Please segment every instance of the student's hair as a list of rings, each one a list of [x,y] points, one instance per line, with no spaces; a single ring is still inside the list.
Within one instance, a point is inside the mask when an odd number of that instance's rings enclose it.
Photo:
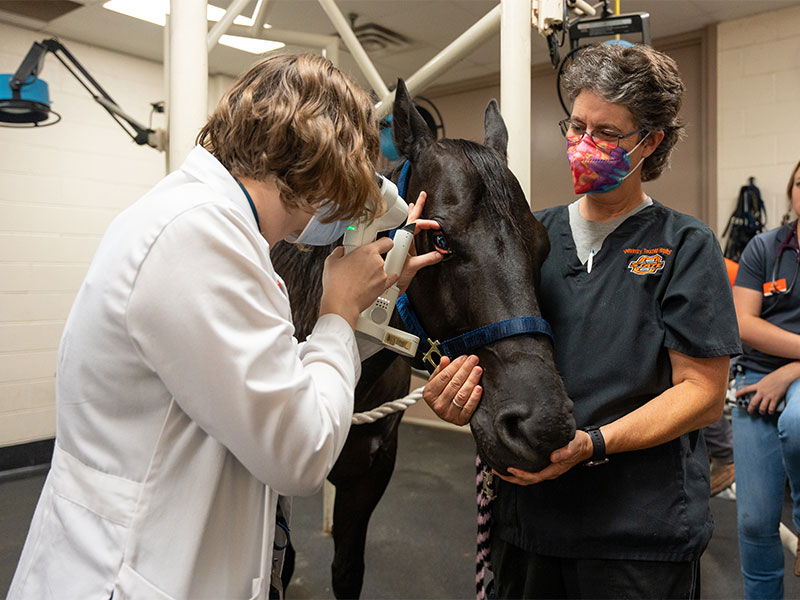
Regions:
[[[325,58],[310,54],[292,55],[284,54],[266,58],[238,79],[223,97],[198,135],[197,141],[223,164],[233,175],[264,181],[272,174],[276,177],[282,203],[287,209],[298,208],[312,213],[321,202],[331,203],[333,209],[324,221],[373,218],[382,212],[382,202],[374,173],[380,146],[377,122],[369,95]]]
[[[792,211],[792,193],[796,176],[798,171],[800,168],[800,160],[795,166],[791,173],[787,188],[787,196],[789,203],[789,210]]]
[[[578,53],[572,64],[565,73],[563,84],[571,102],[583,91],[588,89],[608,102],[620,105],[628,109],[637,125],[646,131],[664,131],[664,138],[654,152],[643,161],[641,177],[643,181],[656,179],[668,165],[671,152],[683,134],[684,124],[678,116],[685,88],[676,63],[672,58],[645,45],[600,44],[587,47]]]

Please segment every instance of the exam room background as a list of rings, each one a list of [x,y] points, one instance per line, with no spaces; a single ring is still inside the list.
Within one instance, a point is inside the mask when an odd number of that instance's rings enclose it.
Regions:
[[[0,128],[0,448],[54,437],[55,430],[54,385],[57,347],[67,314],[103,232],[114,217],[143,194],[165,174],[164,154],[134,144],[52,56],[41,75],[50,84],[53,106],[64,118],[55,126],[38,130]],[[734,207],[740,186],[754,175],[767,205],[770,227],[776,226],[785,210],[785,188],[791,169],[800,157],[800,114],[800,6],[796,6],[722,23],[673,38],[654,40],[654,46],[676,57],[689,90],[682,116],[687,120],[689,137],[678,147],[672,169],[645,189],[658,200],[704,219],[719,235]],[[572,201],[570,176],[556,122],[564,117],[555,94],[555,74],[548,63],[532,68],[532,206],[537,209]],[[61,38],[63,42],[124,109],[145,122],[149,103],[165,98],[162,67],[159,63]],[[423,95],[432,99],[443,114],[448,136],[483,140],[482,114],[488,100],[499,95],[499,74],[427,89]],[[33,42],[48,37],[46,33],[0,23],[0,72],[13,73]],[[212,107],[233,79],[210,74],[208,106]],[[164,127],[163,115],[154,115],[153,127]]]

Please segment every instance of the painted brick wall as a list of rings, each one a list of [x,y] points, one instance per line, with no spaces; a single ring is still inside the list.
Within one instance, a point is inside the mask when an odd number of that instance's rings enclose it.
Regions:
[[[770,228],[778,225],[787,208],[786,187],[793,167],[800,159],[800,151],[795,142],[800,134],[800,121],[797,109],[800,98],[800,7],[792,7],[755,16],[721,23],[718,27],[718,208],[718,232],[722,232],[735,205],[740,187],[746,184],[748,177],[753,176],[762,193],[767,209]]]
[[[135,144],[53,55],[48,55],[40,75],[49,85],[53,109],[62,114],[62,122],[43,129],[0,129],[0,447],[50,437],[55,433],[54,402],[54,378],[57,348],[65,319],[103,232],[113,218],[165,175],[164,154]],[[126,112],[146,124],[150,114],[150,102],[164,99],[162,65],[61,38],[61,41]],[[0,73],[14,73],[33,42],[47,39],[48,35],[0,23]],[[164,127],[162,115],[154,115],[153,126]]]

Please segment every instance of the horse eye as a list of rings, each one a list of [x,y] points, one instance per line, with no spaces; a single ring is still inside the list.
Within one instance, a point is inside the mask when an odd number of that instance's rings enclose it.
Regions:
[[[442,253],[447,254],[451,253],[445,236],[442,232],[438,231],[433,234],[433,243],[436,250]]]

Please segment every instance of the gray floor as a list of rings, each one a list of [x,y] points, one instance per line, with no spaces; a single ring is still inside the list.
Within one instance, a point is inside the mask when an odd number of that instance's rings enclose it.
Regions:
[[[399,456],[394,476],[371,521],[367,552],[367,570],[362,597],[371,599],[474,598],[474,445],[469,435],[403,423],[401,427]],[[293,512],[293,539],[298,551],[295,577],[286,595],[290,599],[331,598],[329,566],[333,551],[332,540],[321,533],[322,496],[317,496],[296,499]],[[715,534],[702,560],[702,597],[710,599],[735,599],[743,596],[739,571],[734,501],[714,498],[711,502],[716,523]],[[24,478],[0,479],[0,592],[4,596],[9,585],[44,476],[36,474]],[[786,552],[786,598],[800,598],[800,579],[790,574],[794,558]]]

